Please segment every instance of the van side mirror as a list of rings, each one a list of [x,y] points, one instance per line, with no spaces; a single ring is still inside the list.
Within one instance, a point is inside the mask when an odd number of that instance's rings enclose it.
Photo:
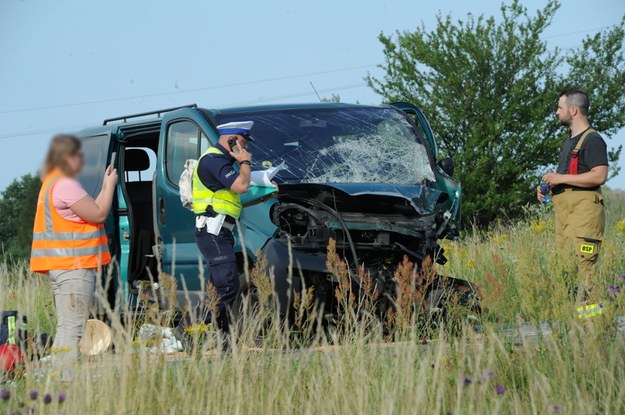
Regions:
[[[450,157],[446,157],[438,162],[438,166],[447,174],[452,177],[453,177],[455,169],[455,165],[453,159]]]

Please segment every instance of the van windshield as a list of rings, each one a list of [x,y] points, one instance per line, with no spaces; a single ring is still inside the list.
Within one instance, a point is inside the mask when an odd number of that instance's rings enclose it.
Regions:
[[[264,169],[284,163],[285,168],[277,176],[278,182],[289,183],[299,182],[310,183],[371,183],[412,184],[435,180],[430,161],[422,142],[402,113],[395,109],[374,107],[344,108],[336,108],[283,110],[220,114],[216,116],[218,124],[234,121],[254,121],[252,132],[255,141],[248,144],[248,149],[253,155],[253,170]]]

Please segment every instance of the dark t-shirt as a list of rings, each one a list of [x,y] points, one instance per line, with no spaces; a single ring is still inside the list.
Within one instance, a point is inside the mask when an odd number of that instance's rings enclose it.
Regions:
[[[213,146],[217,148],[224,154],[208,154],[200,159],[198,169],[198,175],[202,183],[210,190],[215,191],[225,188],[230,188],[239,175],[234,169],[234,158],[219,144]]]
[[[601,136],[596,132],[589,133],[581,147],[578,157],[578,174],[589,172],[592,168],[602,165],[608,165],[607,147],[605,142]],[[579,140],[585,131],[566,140],[561,150],[557,172],[561,174],[567,174],[572,151],[573,151]]]

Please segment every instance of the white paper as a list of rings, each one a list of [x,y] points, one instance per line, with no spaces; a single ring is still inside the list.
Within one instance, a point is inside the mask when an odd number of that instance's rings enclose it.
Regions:
[[[251,184],[258,186],[267,187],[276,187],[276,185],[272,183],[272,181],[276,174],[281,170],[285,168],[285,162],[283,162],[277,166],[270,167],[266,170],[252,171],[251,174]]]

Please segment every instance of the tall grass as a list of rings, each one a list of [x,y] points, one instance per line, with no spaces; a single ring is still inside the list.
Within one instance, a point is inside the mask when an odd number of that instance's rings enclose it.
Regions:
[[[371,318],[348,318],[327,336],[295,327],[290,333],[257,317],[239,331],[240,342],[227,357],[201,350],[182,360],[149,353],[147,346],[134,341],[134,326],[112,316],[115,352],[83,361],[78,367],[75,381],[64,385],[46,363],[29,362],[24,376],[1,386],[12,393],[10,400],[0,402],[0,412],[26,411],[33,407],[36,413],[99,414],[324,413],[394,413],[442,414],[551,413],[584,414],[625,413],[625,341],[613,319],[625,311],[617,289],[601,296],[608,310],[600,317],[578,321],[570,289],[577,282],[569,260],[553,252],[553,217],[548,210],[528,212],[528,220],[496,227],[487,232],[472,231],[460,242],[445,241],[449,263],[437,270],[442,274],[465,278],[479,285],[484,310],[479,327],[467,322],[454,331],[442,329],[423,335],[423,327],[412,320],[397,326],[402,335],[392,336]],[[54,327],[51,291],[45,279],[28,274],[25,268],[5,265],[0,272],[0,309],[19,309],[29,316],[29,330],[49,331]],[[612,192],[607,196],[608,212],[607,236],[599,265],[597,287],[603,293],[611,286],[621,286],[620,274],[625,272],[625,221],[625,197]],[[512,336],[501,330],[501,323],[550,321],[552,333],[544,336]],[[264,328],[267,341],[264,348],[254,348],[255,336]],[[349,308],[356,302],[345,289],[342,299]],[[307,313],[305,294],[298,301],[300,313]],[[45,404],[41,398],[47,392],[53,394],[53,403]],[[56,394],[61,391],[67,394],[67,401],[58,404]],[[41,393],[35,401],[27,395],[33,388]],[[262,279],[266,272],[257,270],[254,279]],[[335,261],[336,273],[343,272]]]

